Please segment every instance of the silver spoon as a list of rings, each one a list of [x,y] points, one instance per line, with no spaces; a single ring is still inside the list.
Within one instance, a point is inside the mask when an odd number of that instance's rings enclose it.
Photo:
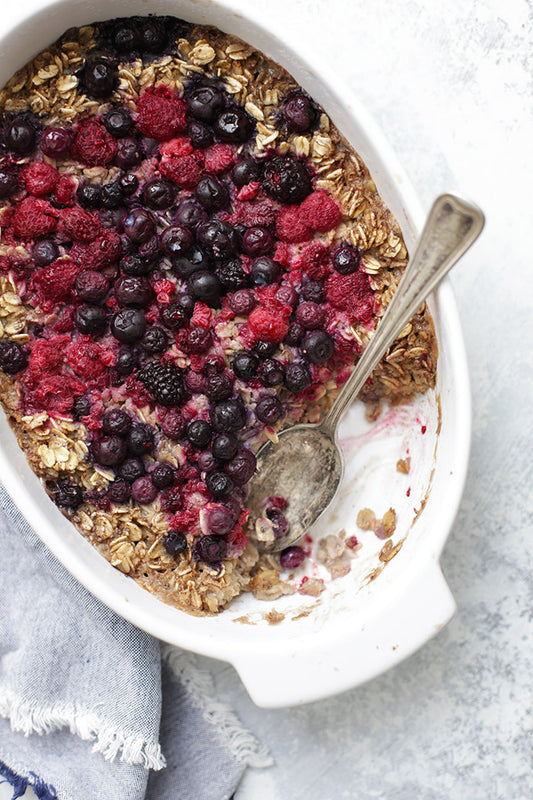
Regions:
[[[247,504],[250,510],[250,537],[262,551],[279,551],[298,541],[327,509],[337,492],[344,472],[344,461],[337,434],[339,421],[347,408],[357,396],[365,382],[401,331],[430,293],[478,237],[484,227],[484,215],[477,206],[447,193],[437,198],[433,205],[415,250],[395,293],[362,356],[321,424],[298,424],[281,432],[277,443],[267,442],[259,450],[257,456],[257,470],[251,482]],[[288,500],[285,516],[289,524],[287,534],[275,539],[271,524],[265,514],[266,500],[273,496],[282,496]]]

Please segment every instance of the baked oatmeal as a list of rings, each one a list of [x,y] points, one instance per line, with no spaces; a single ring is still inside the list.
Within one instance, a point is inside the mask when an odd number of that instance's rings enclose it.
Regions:
[[[192,613],[216,613],[245,590],[268,600],[296,590],[283,576],[305,560],[305,547],[292,547],[278,556],[260,556],[247,536],[246,486],[255,471],[255,450],[287,425],[322,419],[357,360],[398,284],[408,259],[400,228],[380,197],[367,169],[324,112],[287,72],[251,46],[212,27],[195,26],[171,17],[132,17],[71,29],[13,76],[0,93],[0,399],[29,462],[57,506],[112,565],[167,602]],[[434,385],[437,350],[431,319],[425,306],[408,324],[361,393],[373,415],[382,401],[402,402]],[[268,512],[274,529],[283,529],[283,502],[274,497]]]

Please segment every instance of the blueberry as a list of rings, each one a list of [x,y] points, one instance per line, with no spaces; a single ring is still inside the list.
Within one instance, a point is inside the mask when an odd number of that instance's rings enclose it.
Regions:
[[[210,416],[212,424],[217,432],[228,432],[237,431],[245,427],[246,421],[246,411],[242,401],[235,399],[229,399],[219,402],[210,408]]]
[[[267,387],[272,387],[280,384],[283,382],[284,372],[284,365],[279,360],[271,358],[267,358],[260,364],[258,372],[259,377],[263,385]]]
[[[282,538],[288,533],[289,527],[288,521],[283,513],[276,507],[267,509],[266,515],[272,521],[272,527],[275,538]]]
[[[121,176],[119,180],[124,195],[128,197],[135,193],[139,185],[138,179],[136,175],[132,173],[128,173],[128,174]]]
[[[304,363],[298,362],[294,362],[286,366],[284,382],[287,389],[295,394],[308,388],[312,380],[310,372],[308,368]]]
[[[121,348],[119,351],[115,368],[118,374],[123,376],[131,374],[138,364],[138,360],[134,351],[129,348]]]
[[[176,301],[178,305],[182,308],[185,314],[189,317],[193,315],[195,305],[195,301],[189,294],[183,294],[178,297]]]
[[[73,139],[72,134],[68,129],[57,127],[47,127],[42,133],[39,142],[39,148],[45,155],[51,158],[58,159],[64,158],[69,155]]]
[[[226,373],[215,374],[209,374],[205,377],[204,388],[204,392],[209,399],[215,401],[228,399],[233,393],[233,381]]]
[[[167,488],[173,484],[175,480],[176,474],[175,468],[169,464],[161,462],[155,465],[151,473],[151,479],[155,486],[159,489]]]
[[[117,138],[121,138],[129,134],[133,127],[133,121],[132,116],[129,110],[123,107],[115,107],[108,110],[103,117],[103,123],[108,132]]]
[[[201,85],[192,91],[187,100],[187,106],[189,114],[195,119],[208,123],[213,122],[218,113],[224,108],[224,98],[222,92],[214,86],[206,85]]]
[[[190,230],[186,227],[179,225],[171,225],[164,230],[160,237],[160,245],[162,250],[168,255],[174,257],[179,257],[184,255],[191,247],[193,243],[193,236]]]
[[[265,424],[272,425],[283,416],[283,407],[281,402],[275,395],[265,394],[260,397],[257,403],[255,411],[256,417]]]
[[[333,354],[334,350],[334,343],[332,337],[324,331],[318,330],[312,330],[305,335],[301,344],[301,350],[304,355],[311,363],[318,364],[323,363],[329,360]]]
[[[260,359],[266,359],[272,357],[276,351],[277,347],[277,344],[260,340],[258,340],[254,347],[254,351]]]
[[[231,310],[236,314],[246,316],[253,310],[256,305],[256,301],[254,291],[247,289],[240,289],[233,294],[230,298],[229,303]]]
[[[108,59],[103,57],[92,57],[87,59],[83,68],[80,74],[80,86],[87,95],[94,98],[106,98],[111,94],[118,82],[117,78],[118,72],[116,64]]]
[[[66,480],[59,480],[54,495],[54,502],[61,508],[65,508],[76,509],[83,501],[83,490],[81,486],[72,483]]]
[[[172,259],[172,269],[175,274],[182,279],[186,279],[196,271],[209,268],[209,261],[204,252],[199,247],[192,247],[185,256]]]
[[[216,462],[213,455],[211,451],[207,450],[200,453],[198,455],[197,465],[200,472],[204,472],[207,473],[212,471],[216,467]]]
[[[114,337],[123,344],[131,344],[141,339],[146,331],[147,323],[144,313],[140,310],[130,308],[126,308],[119,311],[114,315],[111,324],[111,331]]]
[[[28,362],[27,356],[25,350],[19,343],[3,339],[0,343],[0,368],[6,373],[10,375],[16,374],[26,367]]]
[[[83,417],[89,415],[91,410],[91,402],[88,396],[84,395],[75,399],[73,407],[73,417],[75,420],[79,420]]]
[[[119,265],[122,272],[129,276],[143,276],[149,273],[151,268],[149,261],[147,259],[133,255],[128,255],[121,259]]]
[[[227,535],[231,531],[234,526],[236,521],[235,516],[229,508],[219,503],[210,508],[206,516],[206,522],[209,533],[221,536]]]
[[[256,375],[259,364],[259,358],[254,354],[247,352],[239,352],[233,359],[231,366],[236,377],[243,381],[248,382]]]
[[[215,134],[221,141],[238,144],[246,142],[251,136],[253,131],[253,124],[250,118],[243,109],[236,107],[235,108],[227,109],[218,115],[214,123],[214,128]]]
[[[85,304],[76,309],[74,313],[73,320],[76,327],[82,334],[90,334],[96,336],[100,335],[105,331],[106,325],[106,310],[100,306]]]
[[[175,196],[175,190],[170,182],[162,179],[155,179],[147,182],[143,190],[143,198],[145,203],[150,209],[157,210],[164,210],[172,206]]]
[[[303,133],[309,131],[316,121],[316,113],[310,100],[305,95],[299,94],[295,94],[287,100],[284,108],[283,113],[287,126],[290,131]]]
[[[312,190],[311,176],[305,163],[291,154],[283,156],[275,156],[268,160],[264,167],[264,174],[262,185],[265,192],[274,199],[285,204],[300,203]]]
[[[323,325],[325,317],[325,310],[323,306],[311,301],[305,301],[300,303],[296,310],[296,320],[308,330],[315,330],[319,328]]]
[[[220,264],[215,267],[215,274],[226,291],[236,291],[244,287],[248,284],[248,276],[243,268],[239,259],[229,259]]]
[[[84,270],[76,275],[75,286],[76,296],[82,301],[87,303],[98,304],[102,302],[106,297],[109,290],[109,281],[102,273],[95,270]]]
[[[230,224],[220,219],[213,219],[199,225],[197,229],[197,238],[200,245],[210,256],[217,258],[227,258],[236,254],[238,243],[236,232]]]
[[[118,479],[109,484],[106,494],[110,501],[119,504],[123,504],[127,503],[131,496],[131,491],[129,483],[123,479]]]
[[[208,490],[215,499],[220,499],[228,497],[232,492],[234,485],[230,476],[222,472],[210,472],[206,477],[205,482]]]
[[[319,281],[309,280],[302,286],[301,293],[302,298],[306,301],[310,301],[318,304],[323,303],[325,299],[323,285]]]
[[[302,564],[305,559],[305,553],[301,547],[293,546],[282,551],[280,555],[280,563],[283,569],[296,569]]]
[[[209,126],[198,120],[193,119],[188,123],[187,130],[187,134],[191,141],[192,147],[204,149],[213,143],[213,132]]]
[[[281,265],[270,257],[263,255],[253,261],[251,268],[251,281],[254,286],[262,286],[269,285],[276,282],[280,277],[283,269]]]
[[[151,354],[164,352],[168,346],[168,340],[166,332],[161,327],[153,326],[147,330],[142,339],[142,347],[144,351]]]
[[[220,181],[212,175],[204,175],[199,181],[195,190],[195,195],[199,203],[208,211],[216,211],[226,207],[229,201],[229,193],[227,187]]]
[[[166,534],[163,540],[163,544],[164,548],[169,555],[175,556],[184,552],[187,548],[187,542],[186,535],[182,532],[171,529]]]
[[[60,253],[59,248],[53,240],[47,239],[36,241],[32,249],[32,257],[38,267],[39,266],[43,267],[49,265],[59,257]]]
[[[210,443],[212,434],[212,427],[208,422],[199,419],[191,422],[187,425],[186,434],[189,441],[193,446],[200,448],[205,448]]]
[[[177,303],[171,303],[160,309],[160,320],[164,327],[170,330],[174,331],[185,326],[187,322],[187,315],[183,308]]]
[[[349,245],[343,245],[335,254],[333,260],[334,269],[339,273],[343,275],[350,274],[358,270],[360,262],[360,254],[357,249]]]
[[[118,476],[129,483],[132,483],[145,474],[145,467],[141,458],[135,457],[131,457],[124,460],[124,461],[118,470]]]
[[[124,231],[129,238],[133,241],[139,243],[145,242],[151,238],[156,232],[156,226],[155,221],[151,213],[145,209],[141,208],[134,208],[128,215],[124,221]]]
[[[103,415],[102,428],[105,434],[112,435],[124,436],[128,434],[131,428],[132,423],[129,415],[121,409],[116,408],[108,411]]]
[[[126,275],[118,278],[114,285],[114,290],[115,296],[119,304],[136,308],[144,308],[150,303],[154,294],[149,280],[145,277],[139,276],[140,277]]]
[[[117,209],[122,205],[124,198],[121,187],[117,181],[113,181],[102,186],[101,191],[101,204],[104,209]]]
[[[189,278],[187,282],[187,290],[196,299],[206,303],[211,306],[217,305],[220,299],[222,292],[222,287],[220,282],[216,275],[206,270],[200,270],[193,273]]]
[[[198,203],[193,200],[187,200],[180,204],[174,218],[174,222],[194,230],[199,224],[207,220],[207,215],[204,209]]]
[[[288,305],[294,307],[298,300],[298,293],[289,283],[284,283],[280,285],[276,292],[276,299],[284,305]]]
[[[77,190],[77,197],[80,204],[85,208],[97,209],[101,207],[102,199],[102,189],[98,184],[82,183]]]
[[[128,448],[131,455],[136,456],[148,455],[153,450],[154,444],[154,435],[152,430],[146,426],[140,425],[135,425],[130,431],[128,438]]]
[[[209,564],[218,564],[223,560],[227,552],[227,543],[223,537],[214,535],[207,535],[195,541],[193,548],[193,556],[198,559]]]
[[[150,269],[154,268],[154,263],[159,257],[161,255],[160,251],[159,236],[154,235],[140,244],[138,248],[138,255],[146,260],[150,265]]]
[[[35,128],[28,119],[23,116],[17,116],[8,126],[5,135],[5,142],[8,149],[17,154],[23,156],[28,155],[35,149],[36,139],[36,132]]]
[[[192,327],[187,333],[187,337],[184,345],[185,351],[191,354],[200,354],[205,352],[210,348],[212,341],[212,335],[210,329],[198,326],[196,327]]]
[[[117,145],[117,152],[115,159],[117,166],[125,170],[138,165],[141,160],[141,154],[137,140],[132,137],[125,137],[118,140]],[[119,183],[122,189],[123,180],[119,178]],[[132,194],[131,190],[128,194]]]
[[[251,159],[243,159],[235,165],[232,171],[232,178],[235,184],[239,189],[251,182],[259,181],[261,174],[261,169],[258,163]]]
[[[231,478],[234,484],[241,486],[245,484],[250,480],[256,469],[256,457],[250,449],[241,447],[235,456],[225,464],[225,471]]]
[[[140,42],[140,38],[136,29],[132,24],[122,23],[115,29],[113,37],[113,44],[116,50],[121,53],[129,53],[133,50],[139,47]]]
[[[10,197],[13,194],[19,189],[17,170],[13,165],[5,165],[0,166],[0,197],[1,199]]]
[[[157,19],[149,19],[142,25],[140,38],[141,42],[141,47],[148,52],[157,53],[162,52],[167,43],[167,35],[163,26]]]
[[[254,258],[258,256],[265,256],[272,252],[274,248],[274,238],[267,228],[260,226],[255,226],[246,230],[243,236],[242,245],[244,252],[248,255]]]
[[[91,444],[91,452],[93,457],[96,462],[103,466],[115,467],[119,465],[124,461],[127,451],[127,446],[124,440],[120,436],[113,435],[103,437],[99,439],[95,439]]]
[[[136,503],[147,504],[153,502],[157,496],[158,491],[152,481],[151,477],[147,475],[135,479],[131,487],[131,497]]]
[[[222,433],[215,436],[211,447],[214,458],[220,461],[228,461],[236,455],[239,445],[237,438],[232,433]]]
[[[301,341],[305,333],[305,328],[301,324],[297,322],[290,323],[289,329],[283,342],[291,346],[297,346]]]

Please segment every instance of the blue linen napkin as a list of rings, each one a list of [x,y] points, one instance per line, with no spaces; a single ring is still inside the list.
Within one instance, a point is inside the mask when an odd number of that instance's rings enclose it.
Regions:
[[[0,776],[13,785],[13,799],[22,796],[28,784],[41,800],[118,800],[226,800],[233,794],[247,765],[262,767],[272,763],[268,752],[242,725],[234,713],[214,696],[211,678],[193,655],[160,643],[117,616],[78,584],[38,539],[0,485]]]

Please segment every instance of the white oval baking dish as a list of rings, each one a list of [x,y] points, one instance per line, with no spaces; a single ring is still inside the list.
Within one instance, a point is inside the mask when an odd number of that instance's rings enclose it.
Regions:
[[[329,584],[319,600],[295,595],[269,604],[246,595],[216,618],[195,618],[164,604],[108,564],[75,529],[47,497],[20,450],[3,414],[0,419],[0,474],[9,493],[42,540],[73,575],[99,599],[129,621],[162,640],[234,664],[254,702],[267,708],[310,702],[349,689],[383,672],[416,650],[449,621],[456,606],[440,570],[438,559],[456,514],[466,475],[470,440],[470,400],[467,367],[458,317],[450,286],[446,281],[430,301],[440,348],[437,390],[410,407],[392,412],[370,430],[357,403],[342,426],[348,452],[347,485],[340,503],[321,524],[321,532],[336,532],[341,527],[354,534],[356,509],[368,506],[382,512],[392,504],[400,511],[396,541],[409,533],[399,553],[373,581],[367,578],[381,563],[377,555],[383,543],[367,538],[350,574]],[[380,130],[340,78],[319,61],[275,21],[264,21],[254,8],[246,15],[235,12],[225,0],[117,0],[27,0],[4,14],[1,38],[0,86],[19,67],[69,27],[120,15],[155,13],[171,14],[195,22],[215,25],[246,40],[283,65],[326,110],[346,138],[364,158],[383,198],[400,222],[408,247],[412,246],[423,219],[421,208],[405,175]],[[415,462],[408,498],[394,464],[408,446]],[[269,624],[265,616],[274,608],[284,618],[277,625]]]

